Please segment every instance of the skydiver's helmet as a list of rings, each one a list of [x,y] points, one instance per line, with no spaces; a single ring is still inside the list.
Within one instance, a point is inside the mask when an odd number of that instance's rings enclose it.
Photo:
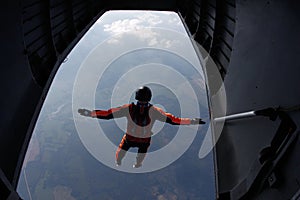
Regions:
[[[149,102],[151,100],[152,94],[152,93],[149,87],[145,86],[143,86],[141,87],[136,90],[135,99],[139,101],[145,101]]]

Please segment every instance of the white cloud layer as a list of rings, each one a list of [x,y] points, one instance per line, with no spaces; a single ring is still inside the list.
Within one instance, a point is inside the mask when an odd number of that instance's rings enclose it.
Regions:
[[[155,31],[156,28],[163,29],[167,29],[171,31],[175,31],[178,32],[182,26],[179,18],[175,13],[167,12],[163,12],[159,14],[151,12],[137,12],[134,17],[117,20],[103,25],[104,31],[108,33],[112,36],[108,43],[115,44],[120,43],[125,33],[128,39],[128,35],[134,36],[138,40],[135,42],[142,42],[149,46],[163,46],[167,48],[170,48],[174,42],[179,42],[175,40],[173,41],[165,39],[163,36],[159,35],[157,31]],[[170,15],[174,15],[175,16],[170,19]]]

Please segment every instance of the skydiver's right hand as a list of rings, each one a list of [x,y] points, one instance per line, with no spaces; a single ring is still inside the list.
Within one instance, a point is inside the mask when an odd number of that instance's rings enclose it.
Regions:
[[[87,109],[78,109],[78,113],[83,116],[91,117],[91,111]]]

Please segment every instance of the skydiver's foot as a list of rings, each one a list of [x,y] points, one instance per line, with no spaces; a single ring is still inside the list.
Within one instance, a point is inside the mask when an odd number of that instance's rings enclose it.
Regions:
[[[142,166],[142,163],[135,163],[133,166],[133,168],[138,168]]]
[[[119,160],[116,160],[116,164],[117,168],[119,166],[121,166],[122,162],[121,164],[121,160],[117,161]]]

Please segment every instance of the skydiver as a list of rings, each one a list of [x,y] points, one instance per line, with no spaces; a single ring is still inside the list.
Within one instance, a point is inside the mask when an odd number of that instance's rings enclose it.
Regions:
[[[107,110],[98,110],[78,109],[79,114],[89,117],[103,119],[110,119],[123,117],[127,117],[127,130],[122,139],[116,152],[116,162],[117,166],[120,166],[123,158],[128,150],[132,147],[138,147],[138,151],[136,159],[136,163],[132,166],[135,168],[141,167],[151,141],[152,132],[151,130],[156,120],[174,125],[187,125],[204,124],[206,123],[199,118],[189,119],[191,118],[180,118],[173,115],[165,112],[161,109],[149,103],[152,97],[152,93],[149,87],[144,86],[137,89],[135,94],[135,98],[137,101],[137,103],[125,104],[125,105]]]

